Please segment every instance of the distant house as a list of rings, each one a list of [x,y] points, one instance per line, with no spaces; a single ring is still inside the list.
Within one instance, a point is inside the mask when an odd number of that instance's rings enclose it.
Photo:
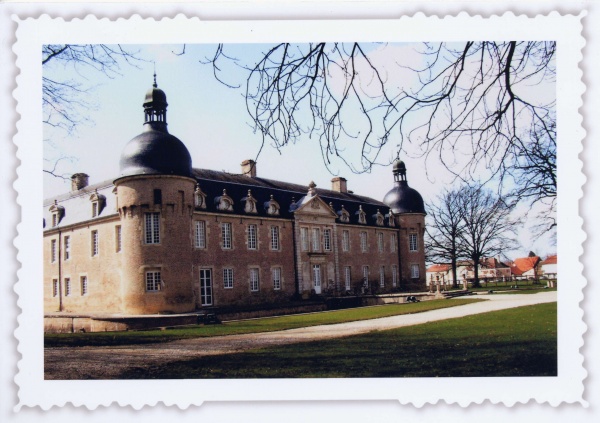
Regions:
[[[510,263],[510,269],[513,277],[517,279],[531,279],[538,278],[542,273],[541,264],[541,260],[539,256],[530,257],[518,258]]]
[[[480,260],[479,271],[479,279],[508,280],[512,277],[510,266],[502,262],[496,258],[485,258]],[[426,269],[426,284],[429,285],[431,280],[436,281],[438,276],[441,283],[445,282],[452,285],[452,269],[450,264],[435,264]],[[457,284],[462,284],[465,278],[469,281],[474,280],[474,268],[472,260],[465,260],[457,262]]]
[[[510,266],[502,262],[496,258],[485,258],[480,260],[480,263],[478,271],[478,275],[480,279],[506,280],[511,278],[511,271]],[[471,263],[467,271],[467,279],[474,279],[474,268]]]
[[[428,287],[431,281],[435,281],[439,280],[441,284],[444,282],[452,284],[452,266],[449,264],[434,264],[426,269],[426,283]]]
[[[545,278],[552,279],[557,279],[557,255],[550,255],[545,260],[541,262],[541,266],[542,274]]]

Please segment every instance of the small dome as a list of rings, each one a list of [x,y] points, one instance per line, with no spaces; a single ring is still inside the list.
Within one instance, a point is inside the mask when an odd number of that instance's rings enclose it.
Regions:
[[[416,190],[409,187],[406,178],[406,167],[403,161],[397,160],[393,166],[393,170],[395,185],[384,197],[383,202],[391,209],[394,214],[409,213],[426,213],[422,196]]]
[[[153,106],[155,107],[159,105],[164,107],[168,106],[165,92],[159,88],[155,84],[152,88],[147,91],[144,102],[143,106],[147,108]]]
[[[120,162],[120,177],[136,175],[153,174],[187,176],[191,176],[192,170],[192,163],[190,154],[183,142],[174,136],[162,130],[158,130],[150,123],[146,123],[144,132],[132,139],[125,147],[122,152]]]

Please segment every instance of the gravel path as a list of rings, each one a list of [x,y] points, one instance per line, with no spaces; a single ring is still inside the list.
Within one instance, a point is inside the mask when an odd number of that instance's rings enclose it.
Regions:
[[[485,295],[487,301],[418,313],[345,323],[301,328],[282,331],[179,340],[165,343],[117,347],[66,347],[45,349],[45,379],[108,379],[115,378],[127,369],[167,363],[171,361],[196,358],[202,356],[234,353],[256,348],[343,337],[370,332],[420,324],[511,308],[557,301],[556,291],[533,294]]]

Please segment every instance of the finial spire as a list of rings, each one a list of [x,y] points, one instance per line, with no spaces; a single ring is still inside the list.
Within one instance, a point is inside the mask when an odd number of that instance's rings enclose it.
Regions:
[[[154,80],[153,87],[156,88],[157,88],[156,71],[156,62],[153,62],[154,68]]]

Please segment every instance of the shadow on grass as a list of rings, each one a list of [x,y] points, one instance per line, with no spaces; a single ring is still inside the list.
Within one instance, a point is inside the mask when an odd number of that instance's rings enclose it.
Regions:
[[[254,350],[244,353],[205,357],[197,359],[171,362],[158,366],[131,369],[121,375],[122,379],[235,378],[282,378],[439,377],[528,376],[557,376],[556,302],[488,313],[456,319],[326,341],[309,342]]]

